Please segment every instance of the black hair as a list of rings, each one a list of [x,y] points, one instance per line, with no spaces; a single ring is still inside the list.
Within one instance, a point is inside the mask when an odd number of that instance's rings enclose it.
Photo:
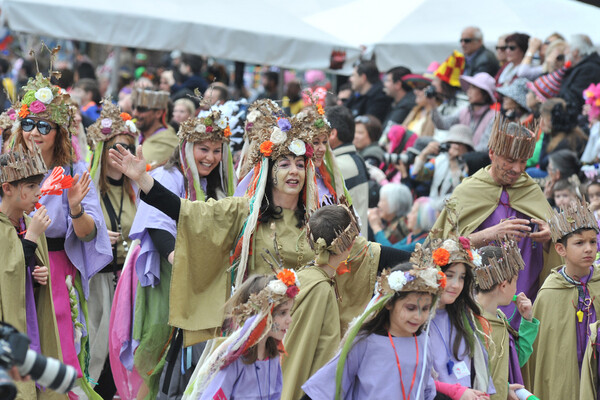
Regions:
[[[352,221],[345,208],[335,205],[328,205],[320,208],[311,215],[308,222],[308,226],[312,235],[316,239],[323,238],[328,246],[338,237],[339,233],[344,231]]]
[[[271,71],[267,71],[263,73],[263,76],[265,76],[267,80],[271,82],[276,86],[279,84],[279,75],[277,72]]]
[[[373,84],[379,81],[379,71],[374,61],[364,61],[357,65],[357,73],[359,76],[365,74],[369,83]]]
[[[326,118],[330,123],[332,129],[336,129],[338,139],[343,143],[350,143],[354,140],[355,124],[354,119],[350,110],[343,106],[334,106],[326,109]]]
[[[56,85],[57,85],[62,88],[66,89],[72,86],[73,86],[74,80],[74,74],[73,70],[66,68],[64,68],[59,70],[60,74],[60,78],[57,78],[53,76],[51,78],[51,82]]]
[[[560,179],[567,179],[573,175],[577,175],[580,180],[585,179],[585,174],[581,170],[582,164],[578,156],[574,151],[567,149],[562,149],[551,153],[549,156],[549,160],[551,161],[553,166],[556,170],[560,171]]]
[[[486,246],[479,249],[479,253],[481,256],[481,261],[483,266],[490,266],[490,259],[499,259],[503,257],[502,249],[497,246],[493,246],[489,245],[491,246]],[[498,286],[498,282],[487,289],[483,289],[477,285],[476,286],[477,291],[481,293],[489,293],[493,291]],[[511,278],[507,280],[510,284],[516,278],[518,274],[514,274]]]
[[[557,240],[557,244],[558,243],[562,244],[565,248],[567,247],[568,239],[575,235],[576,234],[580,234],[585,231],[594,230],[597,234],[597,231],[593,228],[583,227],[571,232]]]
[[[92,64],[88,62],[81,62],[77,67],[77,71],[79,79],[80,80],[85,78],[89,78],[95,80],[96,80],[96,76],[94,68]]]
[[[224,87],[220,85],[214,85],[214,84],[209,86],[210,89],[214,92],[218,92],[219,98],[221,101],[225,102],[229,99],[229,94],[228,90]]]
[[[505,42],[507,45],[510,41],[514,43],[521,49],[523,53],[526,53],[528,48],[530,35],[523,33],[513,33],[505,38]]]
[[[355,119],[355,126],[360,123],[364,125],[366,129],[371,142],[372,143],[377,143],[382,133],[382,125],[380,120],[376,116],[372,115],[363,115],[365,116],[360,116]]]
[[[202,71],[203,64],[204,62],[202,57],[197,55],[188,54],[184,54],[182,57],[181,62],[189,66],[192,74],[195,75],[200,75]]]
[[[267,180],[265,190],[265,194],[262,200],[258,220],[261,223],[267,223],[273,220],[281,219],[283,216],[283,211],[282,207],[274,205],[272,192],[273,186],[272,171],[276,161],[269,159],[268,162],[268,169]],[[298,197],[297,207],[294,213],[298,221],[296,227],[301,229],[305,224],[305,209],[303,200],[306,189],[306,181]]]
[[[406,67],[402,66],[398,66],[390,69],[385,73],[391,76],[392,80],[395,84],[400,81],[402,82],[402,89],[407,92],[409,92],[413,90],[411,86],[406,82],[401,79],[405,76],[412,73],[410,69]]]
[[[98,84],[95,79],[87,78],[82,78],[73,85],[73,88],[80,88],[86,92],[92,92],[92,100],[97,104],[99,104],[101,100],[101,97]]]

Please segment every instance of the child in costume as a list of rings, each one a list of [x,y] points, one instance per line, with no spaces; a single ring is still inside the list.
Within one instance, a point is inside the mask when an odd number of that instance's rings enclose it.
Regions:
[[[431,247],[434,265],[438,266],[447,276],[446,286],[441,294],[435,316],[432,320],[429,330],[430,340],[429,344],[431,353],[436,355],[433,362],[434,377],[438,391],[454,399],[458,399],[462,396],[482,397],[496,392],[489,370],[489,364],[487,347],[489,343],[489,327],[473,297],[474,281],[474,255],[471,250],[469,239],[458,235],[458,207],[455,201],[448,201],[445,206],[445,213],[452,227],[446,239],[433,239],[429,245]],[[434,236],[439,232],[431,231]]]
[[[569,179],[561,179],[555,183],[552,189],[553,193],[553,198],[556,209],[564,208],[568,206],[571,202],[576,201],[579,197],[577,185]]]
[[[385,271],[378,280],[378,292],[363,314],[349,331],[341,352],[307,381],[302,387],[305,393],[304,399],[397,399],[420,398],[426,400],[432,400],[436,395],[435,385],[432,376],[432,355],[427,348],[427,333],[423,333],[424,327],[434,311],[437,297],[445,284],[445,274],[431,266],[420,267],[415,265],[415,261],[422,262],[420,249],[417,249],[410,263],[406,263],[394,268],[391,272]]]
[[[548,221],[556,250],[565,260],[565,265],[555,267],[542,286],[534,303],[533,314],[540,322],[538,337],[533,346],[533,353],[526,367],[529,381],[525,380],[525,384],[538,397],[545,400],[578,398],[581,366],[590,331],[590,325],[597,320],[596,309],[600,309],[600,275],[593,263],[596,257],[597,245],[598,224],[587,203],[578,201],[559,211],[554,211]]]
[[[184,398],[205,400],[220,399],[242,400],[247,399],[263,399],[276,400],[280,399],[283,384],[279,356],[282,351],[281,342],[291,322],[291,310],[294,298],[298,293],[300,284],[294,270],[282,269],[274,276],[255,275],[248,278],[229,301],[234,304],[240,300],[247,300],[233,309],[232,317],[239,327],[206,359],[202,365],[199,364],[186,391]]]
[[[51,223],[46,207],[42,206],[29,218],[26,214],[32,212],[40,197],[40,184],[47,169],[40,152],[36,145],[31,143],[32,151],[24,151],[22,147],[0,156],[0,245],[0,250],[3,260],[0,264],[0,319],[12,325],[19,331],[28,335],[31,341],[30,349],[47,356],[62,360],[50,283],[48,253],[44,232]],[[44,391],[37,389],[34,382],[16,382],[19,399],[66,399],[66,395],[60,395],[48,389]]]
[[[285,339],[285,345],[289,354],[283,358],[282,366],[285,383],[281,399],[298,399],[302,396],[301,385],[333,357],[341,341],[340,315],[335,277],[338,271],[348,267],[344,263],[349,255],[354,241],[360,232],[358,222],[353,210],[343,203],[339,205],[325,205],[311,215],[308,224],[308,240],[316,255],[315,261],[297,273],[302,287],[292,310],[293,320]]]
[[[498,307],[506,305],[512,301],[516,293],[516,283],[518,274],[525,266],[515,241],[504,242],[501,247],[487,246],[480,249],[481,262],[475,271],[478,294],[477,299],[482,308],[482,314],[490,324],[491,336],[494,346],[490,359],[490,368],[497,393],[490,398],[497,399],[515,398],[515,390],[523,387],[523,378],[521,372],[521,368],[527,361],[532,351],[532,345],[536,338],[540,322],[533,318],[531,302],[522,291],[516,298],[516,304],[521,317],[519,331],[515,332],[505,315]]]

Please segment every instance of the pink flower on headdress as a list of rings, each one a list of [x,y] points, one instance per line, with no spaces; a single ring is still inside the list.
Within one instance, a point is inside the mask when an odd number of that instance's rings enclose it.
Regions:
[[[298,294],[299,290],[297,286],[293,285],[294,286],[290,286],[287,288],[286,295],[290,298],[296,298],[294,297]]]
[[[7,114],[12,121],[16,120],[16,111],[12,108],[10,108],[7,112]]]
[[[46,107],[41,101],[37,100],[35,100],[30,104],[29,109],[31,113],[36,114],[46,111]]]
[[[314,151],[313,147],[310,143],[306,143],[306,149],[305,156],[308,158],[312,158]]]
[[[470,245],[470,241],[468,238],[461,236],[460,238],[459,236],[459,241],[463,248],[463,249],[468,250],[469,250],[471,246]]]
[[[207,126],[206,129],[206,133],[211,133],[213,131],[213,127],[211,126]]]

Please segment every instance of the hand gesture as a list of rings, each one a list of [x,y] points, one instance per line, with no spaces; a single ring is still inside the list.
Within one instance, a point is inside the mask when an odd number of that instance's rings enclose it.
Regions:
[[[535,53],[536,51],[540,49],[543,43],[541,39],[534,37],[530,37],[528,43],[528,51],[531,51],[531,53]]]
[[[51,220],[47,214],[47,210],[45,206],[42,205],[34,214],[32,219],[28,226],[27,231],[25,235],[25,239],[36,242],[41,234],[47,229],[51,222]]]
[[[67,196],[69,204],[72,214],[76,214],[79,212],[74,212],[73,210],[77,211],[82,201],[90,191],[90,187],[91,179],[89,174],[87,171],[80,177],[78,173],[74,177],[73,184],[71,188],[67,189]]]
[[[519,400],[515,392],[516,390],[524,388],[524,386],[519,384],[509,384],[509,390],[508,399],[511,400]]]
[[[115,232],[110,230],[107,230],[109,238],[111,245],[115,245],[118,242],[121,235],[119,232]]]
[[[590,210],[592,211],[596,211],[600,209],[600,198],[599,200],[595,200],[590,202],[589,205]]]
[[[48,277],[48,268],[45,266],[35,266],[35,267],[32,273],[33,279],[41,285],[47,285]]]
[[[547,222],[536,218],[531,218],[531,222],[538,225],[538,231],[529,234],[530,238],[535,242],[544,243],[548,242],[551,238],[550,228]]]
[[[379,183],[385,179],[386,179],[386,176],[384,172],[380,169],[372,165],[367,163],[366,166],[367,166],[367,170],[370,179],[378,183]]]
[[[510,218],[503,221],[496,225],[486,229],[488,231],[487,240],[489,242],[505,236],[518,240],[524,237],[529,233],[531,229],[529,226],[529,220],[526,219]]]
[[[120,145],[117,145],[118,151],[113,149],[109,149],[109,157],[116,165],[119,171],[139,184],[139,180],[146,171],[146,162],[143,157],[142,146],[138,146],[136,155],[135,156],[126,149]]]
[[[383,229],[381,221],[380,213],[378,208],[370,208],[368,211],[368,222],[374,232],[375,233],[382,230]]]
[[[440,145],[437,141],[432,141],[427,144],[427,145],[419,155],[420,156],[426,157],[429,155],[435,155],[439,154],[439,149]]]
[[[462,395],[459,400],[478,400],[489,399],[489,395],[485,393],[478,390],[468,388]]]
[[[521,316],[525,319],[529,321],[533,320],[532,309],[532,303],[530,299],[522,292],[517,295],[516,304],[518,310]]]

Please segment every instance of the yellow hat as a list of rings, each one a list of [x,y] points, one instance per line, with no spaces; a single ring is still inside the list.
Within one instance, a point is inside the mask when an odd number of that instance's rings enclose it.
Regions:
[[[454,87],[461,87],[459,79],[463,72],[465,67],[465,59],[463,54],[455,50],[438,68],[435,72],[434,75],[438,77],[442,80]]]

